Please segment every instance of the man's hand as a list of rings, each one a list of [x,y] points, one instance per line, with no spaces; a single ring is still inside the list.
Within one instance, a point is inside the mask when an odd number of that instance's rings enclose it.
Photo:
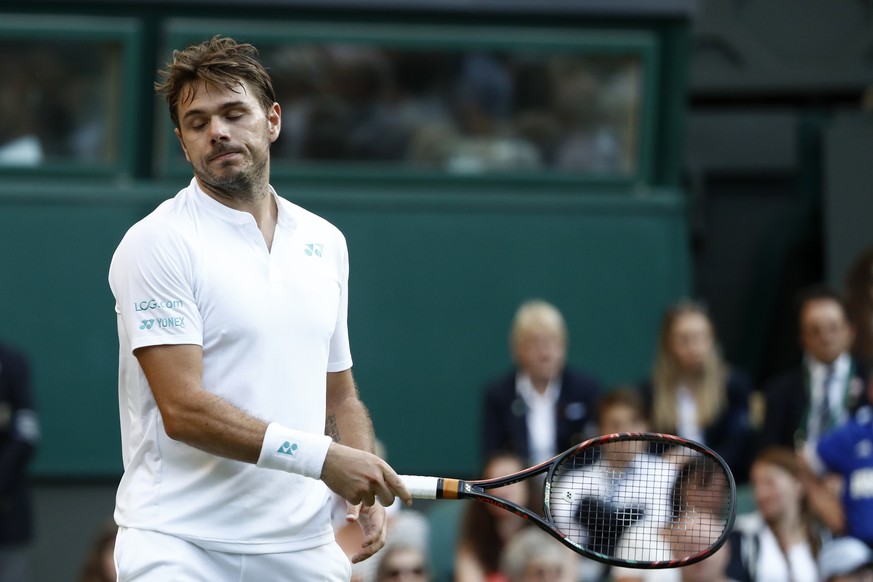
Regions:
[[[346,519],[349,523],[357,521],[360,525],[363,533],[363,540],[361,544],[361,551],[351,556],[351,563],[358,563],[372,556],[385,546],[387,535],[387,525],[386,512],[383,506],[379,504],[368,506],[359,504],[355,505],[349,503]]]
[[[362,504],[369,507],[374,506],[377,499],[385,507],[390,506],[397,496],[407,505],[411,504],[412,498],[399,477],[387,463],[376,455],[357,449],[333,442],[330,446],[322,469],[321,480],[333,491],[352,505]]]

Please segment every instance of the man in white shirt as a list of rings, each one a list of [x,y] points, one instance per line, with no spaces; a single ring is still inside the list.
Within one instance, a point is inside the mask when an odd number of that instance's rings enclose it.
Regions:
[[[116,299],[120,348],[119,388],[124,474],[118,490],[115,518],[120,527],[116,550],[119,581],[145,582],[190,579],[217,581],[310,580],[348,581],[351,566],[332,536],[328,488],[348,501],[350,519],[358,519],[365,532],[362,548],[352,561],[367,559],[385,544],[385,510],[398,495],[407,504],[411,499],[396,473],[374,453],[373,426],[353,380],[346,322],[348,259],[344,236],[326,221],[279,197],[269,184],[269,148],[279,135],[282,115],[269,78],[252,46],[218,37],[175,53],[156,89],[166,97],[177,136],[195,175],[189,186],[130,229],[114,254],[108,280]]]

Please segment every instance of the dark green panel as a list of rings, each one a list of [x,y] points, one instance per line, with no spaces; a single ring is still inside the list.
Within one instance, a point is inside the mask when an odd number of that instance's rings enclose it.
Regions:
[[[74,205],[13,204],[0,205],[0,263],[3,267],[3,284],[0,290],[0,336],[22,347],[31,356],[38,406],[42,422],[43,440],[35,465],[37,473],[117,474],[121,466],[118,433],[117,390],[117,342],[114,332],[113,302],[106,277],[112,251],[124,232],[124,224],[133,220],[134,214],[128,209]]]
[[[467,193],[303,191],[279,185],[279,192],[333,221],[346,233],[352,257],[350,320],[356,376],[392,462],[403,472],[472,474],[478,464],[478,402],[481,383],[510,366],[506,337],[511,316],[520,301],[536,296],[551,300],[565,312],[571,332],[570,359],[601,377],[606,384],[639,379],[646,371],[662,306],[687,291],[689,280],[683,208],[678,192],[636,199],[623,196],[504,195],[492,192]],[[0,196],[0,257],[5,279],[0,291],[1,336],[19,344],[32,355],[45,437],[34,470],[43,476],[114,476],[120,469],[116,387],[117,347],[113,301],[105,278],[112,252],[128,227],[182,184],[160,188],[155,184],[132,191],[101,187],[27,188],[17,195]]]
[[[537,297],[551,301],[565,313],[571,333],[570,360],[599,376],[606,386],[640,379],[647,374],[662,308],[689,289],[683,220],[679,205],[585,201],[537,207],[529,203],[506,209],[506,200],[487,212],[447,201],[444,208],[426,213],[423,208],[328,210],[322,212],[346,232],[351,254],[351,291],[350,320],[356,376],[390,460],[402,472],[472,475],[478,466],[479,393],[484,381],[510,367],[507,344],[510,321],[519,302]]]

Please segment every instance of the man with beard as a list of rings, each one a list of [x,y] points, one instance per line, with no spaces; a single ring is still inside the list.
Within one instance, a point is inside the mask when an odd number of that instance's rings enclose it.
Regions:
[[[189,185],[130,229],[113,256],[108,279],[115,297],[120,347],[119,388],[124,474],[118,489],[115,517],[120,528],[115,552],[120,582],[142,582],[191,579],[216,581],[311,580],[348,581],[351,566],[332,536],[328,488],[348,501],[349,520],[358,520],[365,532],[362,548],[351,560],[360,561],[376,553],[385,542],[385,507],[398,495],[406,504],[412,500],[395,472],[373,453],[373,426],[352,377],[347,325],[348,256],[344,237],[333,225],[280,197],[269,183],[269,149],[280,133],[281,112],[269,78],[253,46],[218,37],[175,53],[156,88],[166,98],[175,132],[195,175]]]

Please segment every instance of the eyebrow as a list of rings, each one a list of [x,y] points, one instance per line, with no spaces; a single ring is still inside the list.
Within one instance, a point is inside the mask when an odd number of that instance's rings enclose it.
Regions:
[[[216,109],[219,111],[225,111],[229,109],[240,108],[248,108],[247,104],[241,100],[236,100],[223,103]],[[194,116],[206,115],[208,112],[204,109],[189,109],[183,116],[183,121]]]

